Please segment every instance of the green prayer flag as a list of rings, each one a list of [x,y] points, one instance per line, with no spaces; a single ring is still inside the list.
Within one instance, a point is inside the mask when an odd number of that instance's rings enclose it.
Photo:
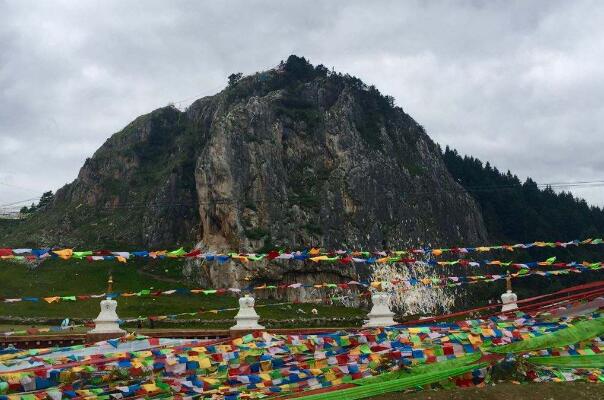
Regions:
[[[155,385],[160,389],[163,391],[167,391],[170,390],[170,385],[163,382],[158,379],[155,380]]]
[[[90,251],[81,251],[77,252],[73,252],[72,258],[81,259],[88,256],[92,256],[94,252]]]
[[[532,364],[546,366],[561,368],[604,368],[604,354],[593,354],[591,355],[565,356],[548,356],[530,357],[526,359],[527,362]]]
[[[501,353],[499,354],[524,352],[550,348],[561,347],[591,339],[595,337],[604,335],[604,316],[590,320],[581,321],[562,329],[548,334],[501,346],[483,346],[483,349],[493,353]]]
[[[168,256],[171,257],[179,257],[183,256],[188,253],[182,248],[182,247],[178,249],[167,253]]]
[[[369,346],[370,345],[364,344],[363,343],[360,347],[360,349],[361,353],[366,354],[371,354],[372,352]]]

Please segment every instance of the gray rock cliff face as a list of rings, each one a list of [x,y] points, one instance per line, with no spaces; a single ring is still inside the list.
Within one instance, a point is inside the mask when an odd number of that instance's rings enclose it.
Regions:
[[[323,66],[313,67],[304,60],[292,56],[278,68],[241,79],[216,95],[198,100],[183,112],[171,107],[162,108],[139,118],[109,139],[83,166],[76,180],[58,191],[53,205],[12,234],[12,239],[41,244],[149,247],[201,244],[205,248],[217,250],[252,250],[314,246],[333,248],[368,248],[397,247],[421,243],[446,244],[471,244],[486,239],[486,231],[477,205],[447,171],[438,148],[421,126],[401,109],[393,106],[392,100],[355,78],[329,72]]]
[[[373,111],[372,96],[377,96],[364,87],[359,88],[347,81],[332,83],[328,76],[299,82],[295,87],[279,88],[229,101],[228,94],[194,103],[186,114],[190,119],[210,121],[207,140],[197,159],[195,174],[200,221],[199,238],[204,245],[214,248],[255,249],[277,246],[296,247],[311,245],[327,247],[365,247],[400,246],[421,242],[473,242],[485,238],[485,229],[478,209],[471,197],[449,176],[436,146],[417,123],[400,109]],[[375,123],[368,129],[368,118]]]

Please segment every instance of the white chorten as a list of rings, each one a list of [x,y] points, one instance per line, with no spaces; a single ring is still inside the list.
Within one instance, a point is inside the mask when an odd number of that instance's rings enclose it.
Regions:
[[[239,299],[239,311],[235,317],[236,323],[230,330],[235,331],[239,331],[262,330],[266,328],[258,323],[259,317],[254,308],[255,301],[254,297],[247,294]]]
[[[394,325],[397,323],[393,320],[394,313],[390,309],[389,305],[390,301],[390,295],[385,292],[377,292],[372,295],[372,308],[370,312],[367,316],[369,319],[362,327],[382,327]]]
[[[506,292],[501,295],[502,306],[501,311],[504,312],[513,310],[518,309],[517,300],[517,295],[512,291],[511,282],[511,277],[508,272],[508,276],[506,278],[506,288],[507,288]]]
[[[117,306],[117,301],[107,298],[100,302],[101,311],[94,321],[96,327],[88,333],[97,334],[121,334],[126,332],[119,327],[119,322],[120,320],[116,312]],[[108,282],[108,288],[107,293],[111,293],[113,281],[111,276]]]

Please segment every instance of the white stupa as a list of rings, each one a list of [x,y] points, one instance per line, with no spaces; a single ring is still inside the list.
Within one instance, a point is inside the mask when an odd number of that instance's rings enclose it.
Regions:
[[[87,333],[93,334],[122,334],[126,332],[119,327],[119,322],[120,320],[116,312],[118,302],[108,297],[100,302],[101,311],[94,321],[96,327]],[[110,275],[108,282],[108,287],[107,294],[111,293],[113,281]]]
[[[513,310],[518,309],[517,300],[517,296],[512,290],[511,281],[511,277],[508,272],[506,279],[506,292],[501,295],[502,306],[501,311],[504,312]]]
[[[255,301],[254,297],[253,297],[248,294],[244,296],[239,298],[239,310],[235,318],[237,324],[230,328],[231,331],[242,331],[263,330],[266,328],[258,323],[260,317],[256,312],[254,308]]]
[[[372,308],[370,312],[367,316],[369,319],[362,327],[384,327],[394,325],[397,323],[393,320],[394,313],[390,309],[390,295],[386,292],[376,292],[372,294]]]

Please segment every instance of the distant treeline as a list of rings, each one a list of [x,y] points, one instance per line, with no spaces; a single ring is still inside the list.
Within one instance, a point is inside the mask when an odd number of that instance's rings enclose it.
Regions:
[[[52,203],[54,199],[54,195],[52,191],[44,192],[39,201],[38,204],[32,203],[30,207],[24,206],[20,209],[19,213],[22,215],[30,214],[37,211],[45,208]]]
[[[546,186],[541,188],[530,178],[523,182],[509,172],[503,173],[488,163],[484,164],[476,158],[467,156],[462,157],[448,146],[442,154],[448,169],[456,181],[462,185],[477,201],[481,209],[491,243],[506,243],[529,242],[538,240],[551,241],[566,241],[604,236],[604,212],[601,208],[588,205],[585,200],[574,197],[571,193],[565,192],[556,193],[551,187]],[[480,258],[489,258],[520,262],[544,260],[554,255],[561,261],[602,261],[602,246],[577,248],[571,247],[567,249],[536,248],[512,253],[503,251]],[[521,299],[555,291],[578,284],[604,279],[602,272],[588,272],[588,273],[549,277],[531,277],[514,281],[514,290]],[[483,305],[487,299],[498,300],[500,295],[505,289],[504,283],[500,281],[491,284],[468,286],[459,294],[455,308],[460,309]],[[480,272],[487,274],[505,273],[508,269],[499,267],[481,267]],[[461,274],[463,270],[451,270]]]
[[[586,201],[575,197],[569,192],[556,192],[549,186],[541,188],[530,178],[523,182],[509,171],[503,174],[496,168],[473,157],[459,155],[456,150],[452,150],[447,146],[443,154],[446,166],[457,182],[461,184],[478,202],[491,240],[530,242],[536,240],[568,240],[601,237],[604,233],[604,210],[598,207],[588,205]]]

